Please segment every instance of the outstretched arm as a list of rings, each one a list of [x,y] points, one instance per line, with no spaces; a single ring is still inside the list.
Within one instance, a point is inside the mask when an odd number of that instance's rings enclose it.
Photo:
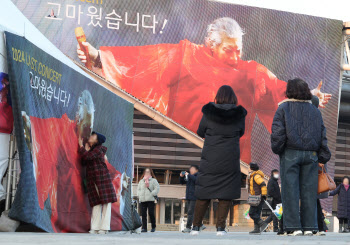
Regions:
[[[339,194],[341,186],[340,184],[337,188],[329,193],[330,196],[334,196],[338,194]]]
[[[96,147],[91,151],[87,151],[84,147],[80,147],[79,152],[81,155],[82,160],[87,161],[89,161],[95,159],[100,158],[102,153],[101,152],[99,148],[97,147]]]

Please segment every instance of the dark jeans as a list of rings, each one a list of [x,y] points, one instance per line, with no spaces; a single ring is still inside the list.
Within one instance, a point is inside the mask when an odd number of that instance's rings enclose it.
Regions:
[[[219,200],[219,202],[217,210],[217,217],[216,228],[220,227],[221,228],[225,228],[226,226],[226,219],[229,211],[230,205],[232,201],[230,200]],[[202,224],[203,219],[206,212],[210,203],[210,199],[206,199],[204,200],[198,200],[196,201],[194,217],[193,226],[200,227]]]
[[[188,206],[187,219],[186,229],[187,228],[191,229],[194,217],[195,206],[196,204],[196,200],[188,200],[187,202]]]
[[[261,215],[262,209],[264,202],[262,199],[260,203],[258,206],[250,206],[249,213],[249,217],[253,219],[254,220],[254,224],[258,224],[261,219]]]
[[[317,199],[318,177],[318,160],[317,153],[313,151],[305,151],[286,149],[280,157],[281,163],[282,198],[283,210],[283,217],[284,231],[293,231],[300,230],[309,231],[318,230],[318,228],[315,221],[317,216]],[[300,208],[299,205],[299,199],[300,201]]]
[[[156,228],[155,216],[154,211],[155,204],[154,201],[150,201],[148,202],[143,202],[141,203],[142,209],[142,229],[148,230],[147,229],[147,208],[150,217],[152,228]]]

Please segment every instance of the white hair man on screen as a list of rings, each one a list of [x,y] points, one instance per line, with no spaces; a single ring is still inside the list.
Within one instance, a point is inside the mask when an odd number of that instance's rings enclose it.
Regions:
[[[161,44],[142,46],[100,46],[99,51],[86,41],[82,44],[87,47],[89,51],[86,55],[78,46],[77,51],[80,60],[86,64],[88,54],[93,64],[93,70],[120,87],[185,127],[196,132],[202,115],[201,110],[202,106],[213,100],[218,89],[223,85],[230,85],[234,90],[238,98],[238,103],[247,109],[246,127],[244,136],[240,139],[241,151],[241,160],[247,163],[251,162],[251,132],[256,115],[270,133],[273,118],[279,102],[285,99],[286,82],[280,80],[264,66],[253,60],[246,61],[241,59],[244,32],[236,20],[228,17],[215,19],[208,27],[204,45],[199,45],[183,39],[178,44]],[[311,92],[320,98],[320,107],[324,107],[332,96],[321,92],[322,81],[319,86]]]

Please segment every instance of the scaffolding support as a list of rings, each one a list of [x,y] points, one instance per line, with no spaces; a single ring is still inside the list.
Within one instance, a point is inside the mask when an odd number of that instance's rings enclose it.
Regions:
[[[14,187],[15,188],[17,187],[12,183],[15,183],[14,173],[14,160],[16,152],[15,139],[14,131],[11,135],[10,139],[9,156],[8,170],[7,177],[6,195],[5,210],[9,210],[12,202],[12,198],[11,193]]]

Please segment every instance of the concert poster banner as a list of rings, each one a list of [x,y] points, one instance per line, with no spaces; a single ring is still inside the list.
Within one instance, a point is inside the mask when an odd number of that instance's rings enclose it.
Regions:
[[[90,222],[91,208],[88,201],[87,194],[84,190],[85,168],[82,164],[78,151],[78,140],[80,136],[86,141],[93,130],[104,134],[107,139],[105,144],[107,148],[106,161],[119,202],[112,203],[111,231],[130,230],[132,226],[131,211],[131,183],[130,178],[133,172],[132,145],[133,105],[104,88],[92,80],[78,72],[46,53],[23,37],[5,31],[6,37],[6,46],[13,112],[15,124],[15,131],[20,159],[21,172],[15,198],[9,214],[11,218],[32,224],[48,232],[88,232],[90,228]]]

